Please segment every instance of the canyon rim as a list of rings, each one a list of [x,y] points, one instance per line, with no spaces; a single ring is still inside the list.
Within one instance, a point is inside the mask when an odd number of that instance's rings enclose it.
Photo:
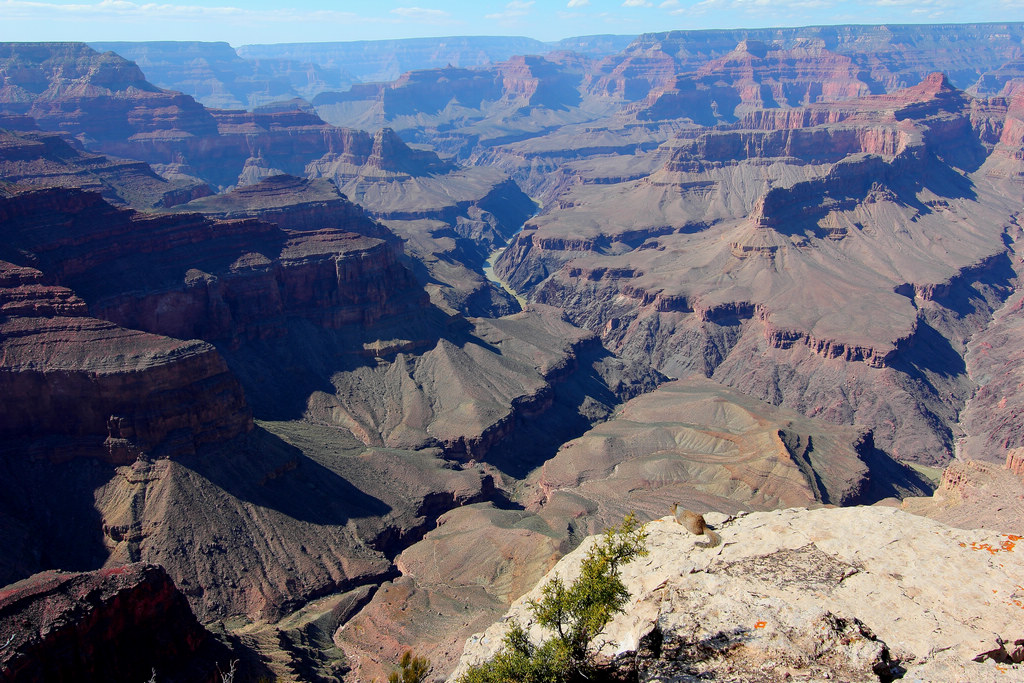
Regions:
[[[224,680],[337,681],[386,680],[406,649],[431,660],[430,680],[447,680],[488,654],[546,576],[565,575],[595,534],[633,512],[650,525],[657,563],[630,568],[633,611],[614,624],[602,653],[629,680],[978,680],[1024,680],[1013,643],[1024,640],[1019,542],[1024,526],[1024,23],[942,23],[687,30],[542,41],[511,37],[240,45],[199,41],[0,42],[0,585],[0,677],[4,680]],[[673,502],[707,514],[725,542],[705,554],[665,518]]]

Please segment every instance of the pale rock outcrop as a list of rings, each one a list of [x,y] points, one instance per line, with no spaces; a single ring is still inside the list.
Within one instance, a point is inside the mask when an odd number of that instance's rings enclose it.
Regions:
[[[602,654],[637,667],[639,681],[742,680],[887,680],[902,673],[903,680],[946,681],[1024,680],[1024,666],[972,659],[997,647],[997,637],[1012,645],[1024,635],[1024,566],[1018,560],[1021,536],[982,530],[964,531],[887,507],[818,509],[793,509],[741,515],[731,518],[709,513],[708,520],[723,536],[723,546],[714,550],[697,549],[694,536],[667,517],[647,524],[650,555],[624,566],[623,577],[632,597],[623,614],[617,615],[599,638]],[[510,618],[528,624],[528,600],[540,598],[540,587],[556,574],[572,581],[592,539],[564,558],[535,589],[515,602],[504,620],[468,640],[460,665],[449,680],[455,681],[467,667],[496,653]],[[530,626],[531,637],[543,636],[539,626]]]
[[[943,472],[938,486],[931,497],[908,497],[903,499],[900,506],[905,511],[927,517],[948,525],[966,529],[971,528],[997,528],[1024,534],[1024,478],[1014,471],[1015,453],[1020,468],[1020,449],[1011,449],[1007,453],[1005,466],[979,460],[957,459],[950,463]]]
[[[1018,448],[1014,449],[1011,449],[1007,452],[1005,468],[1009,470],[1023,477],[1024,477],[1024,449]]]

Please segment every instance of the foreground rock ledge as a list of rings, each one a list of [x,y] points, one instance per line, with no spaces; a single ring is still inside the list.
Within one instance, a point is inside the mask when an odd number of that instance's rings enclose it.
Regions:
[[[631,659],[634,652],[639,681],[740,680],[821,680],[874,681],[906,670],[902,680],[971,681],[1024,680],[1024,666],[972,661],[979,654],[996,648],[998,636],[1010,643],[1024,637],[1024,544],[1018,535],[980,530],[960,530],[892,508],[858,507],[814,510],[799,509],[743,514],[731,519],[717,513],[707,515],[709,523],[720,531],[724,545],[707,551],[693,545],[698,539],[668,517],[648,523],[650,555],[624,567],[624,578],[634,599],[604,632],[602,655]],[[470,638],[452,682],[470,666],[496,653],[510,617],[528,623],[527,601],[540,597],[540,587],[556,574],[572,581],[593,538],[562,560],[535,589],[514,603],[505,620]],[[533,625],[530,636],[539,638],[543,631]]]
[[[0,681],[145,681],[156,675],[160,681],[201,683],[219,681],[218,665],[226,665],[235,655],[198,623],[187,602],[162,567],[139,563],[87,572],[46,571],[0,589]]]

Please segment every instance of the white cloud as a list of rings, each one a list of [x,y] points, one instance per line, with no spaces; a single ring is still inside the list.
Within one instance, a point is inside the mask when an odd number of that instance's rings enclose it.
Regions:
[[[665,0],[659,4],[659,8],[665,9],[673,7],[677,7],[679,4],[679,0]]]
[[[505,21],[514,21],[529,14],[531,7],[535,4],[535,0],[524,1],[518,0],[513,0],[506,4],[506,9],[502,12],[485,15],[486,19]]]
[[[652,6],[652,3],[645,0],[624,0],[621,6],[628,7],[648,7]]]
[[[782,12],[792,12],[802,10],[829,8],[841,4],[839,0],[702,0],[688,9],[679,9],[671,10],[670,14],[680,14],[684,13],[698,15],[705,14],[712,10],[717,12],[732,11],[753,15],[760,16]],[[900,4],[905,2],[919,4],[929,4],[946,0],[874,0],[874,4],[881,4],[885,3]]]
[[[38,18],[51,16],[63,19],[78,17],[84,20],[103,19],[146,22],[166,20],[204,22],[212,20],[230,18],[234,21],[247,22],[329,22],[364,23],[381,21],[350,12],[331,10],[306,11],[295,9],[283,9],[261,10],[231,6],[205,6],[178,4],[137,3],[126,0],[103,0],[97,3],[78,3],[66,4],[33,0],[0,0],[0,13],[6,18]]]
[[[449,13],[442,10],[417,7],[399,7],[388,11],[392,14],[400,16],[406,19],[422,22],[431,23],[443,22],[450,17]]]
[[[569,0],[567,4],[568,9],[569,8],[584,7],[590,5],[590,0]]]

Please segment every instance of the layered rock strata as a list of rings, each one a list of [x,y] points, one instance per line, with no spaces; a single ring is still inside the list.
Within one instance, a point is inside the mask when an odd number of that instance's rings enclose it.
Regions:
[[[503,172],[485,169],[457,169],[429,151],[410,148],[389,128],[372,133],[327,124],[300,102],[248,111],[206,109],[187,95],[159,89],[147,82],[138,67],[113,53],[99,54],[82,44],[9,44],[0,49],[0,112],[34,118],[42,129],[60,131],[74,137],[92,151],[145,161],[173,186],[199,186],[205,183],[221,190],[283,174],[332,179],[345,194],[406,239],[414,256],[426,266],[419,280],[432,283],[435,303],[453,311],[475,315],[517,311],[514,300],[483,277],[482,270],[488,251],[503,245],[533,211],[535,206]],[[166,206],[193,198],[173,193],[161,201]]]
[[[399,262],[395,244],[334,228],[287,232],[272,224],[246,218],[218,223],[195,214],[148,216],[110,206],[93,193],[55,189],[21,194],[2,203],[3,231],[6,248],[22,250],[52,281],[72,288],[89,303],[92,314],[125,326],[184,339],[204,339],[236,345],[242,341],[281,334],[289,318],[305,318],[323,327],[338,328],[357,322],[368,325],[382,318],[423,305],[411,275]]]
[[[574,497],[595,501],[601,519],[613,520],[632,510],[655,517],[676,501],[689,508],[712,509],[725,512],[751,508],[766,509],[823,503],[846,505],[874,502],[890,495],[919,494],[930,489],[927,483],[908,469],[895,464],[875,448],[870,430],[835,427],[752,399],[709,380],[694,378],[662,384],[654,391],[629,401],[608,421],[567,443],[528,480],[536,487],[535,505],[565,504]]]
[[[1024,454],[1018,449],[1012,449],[1007,453],[1006,466],[1005,464],[1006,469],[1020,476],[1024,477]]]
[[[622,51],[599,60],[561,53],[514,59],[479,69],[438,68],[407,73],[389,83],[360,85],[345,93],[323,93],[313,100],[319,114],[334,124],[373,129],[392,126],[405,137],[475,164],[500,166],[530,193],[547,204],[580,178],[568,166],[581,159],[595,159],[602,167],[652,150],[682,128],[734,122],[762,109],[782,118],[800,114],[797,106],[897,91],[920,81],[930,72],[945,71],[957,87],[966,88],[990,71],[999,82],[998,69],[1018,58],[1021,24],[940,26],[851,26],[666,32],[641,36]],[[630,174],[646,162],[632,158]],[[957,49],[950,50],[946,41],[955,36]],[[1012,93],[1012,77],[1001,94]],[[557,97],[542,95],[557,88]]]
[[[540,307],[500,319],[474,319],[471,330],[439,338],[431,348],[414,354],[401,352],[391,358],[333,375],[334,393],[316,392],[310,396],[306,416],[315,421],[343,427],[368,445],[404,449],[441,448],[447,457],[462,460],[495,460],[490,451],[509,451],[508,442],[518,430],[541,431],[536,423],[559,402],[558,385],[583,381],[589,386],[573,388],[591,396],[586,406],[574,406],[575,416],[563,415],[564,424],[550,427],[554,433],[533,442],[537,453],[509,461],[518,470],[524,470],[527,462],[540,462],[541,443],[557,447],[557,433],[568,433],[590,420],[606,416],[618,401],[654,387],[660,376],[641,366],[622,363],[602,350],[594,335],[567,324],[555,310]]]
[[[660,369],[677,377],[696,370],[763,399],[838,423],[860,422],[873,428],[878,445],[901,458],[943,462],[951,453],[957,414],[974,390],[963,365],[964,345],[1008,295],[1014,275],[1003,236],[1013,240],[1018,186],[1003,179],[1016,113],[1007,103],[978,103],[954,90],[940,74],[900,93],[844,102],[842,124],[817,124],[817,112],[834,111],[831,105],[809,105],[806,128],[801,117],[787,119],[782,130],[766,131],[767,118],[756,118],[759,130],[724,130],[682,135],[664,151],[662,168],[639,179],[577,185],[531,222],[495,265],[497,275],[533,300],[564,307],[574,322],[599,332],[607,345],[626,356],[651,358]]]
[[[85,302],[63,287],[44,284],[41,271],[0,261],[0,337],[4,359],[0,382],[6,398],[0,407],[0,432],[5,439],[34,441],[59,435],[74,445],[66,454],[81,450],[119,464],[132,461],[141,452],[171,456],[193,453],[202,445],[224,441],[252,429],[252,418],[241,388],[214,347],[201,341],[182,341],[125,328],[88,316]],[[51,455],[58,458],[67,456],[59,447]]]
[[[396,236],[368,217],[364,209],[351,201],[328,179],[308,179],[282,174],[268,177],[257,183],[237,188],[232,191],[191,201],[180,210],[200,213],[222,220],[254,218],[273,223],[286,230],[312,231],[324,228],[335,228],[348,232],[394,242]]]
[[[630,511],[645,519],[658,519],[677,501],[690,509],[732,512],[799,504],[874,502],[891,495],[925,495],[931,485],[873,448],[870,434],[856,428],[838,428],[746,397],[706,379],[696,378],[664,384],[625,403],[613,417],[565,444],[519,485],[516,499],[525,509],[499,509],[482,503],[445,512],[422,540],[403,551],[394,562],[401,575],[383,585],[364,608],[337,632],[358,678],[365,679],[383,675],[404,645],[428,656],[440,673],[453,668],[466,637],[503,613],[509,603],[544,575],[557,559],[585,536],[617,523]]]
[[[852,63],[854,72],[847,71],[846,82],[855,84],[855,93],[866,85],[872,93],[896,90],[917,82],[932,70],[948,72],[958,87],[967,88],[983,74],[1017,57],[1022,26],[1017,23],[999,24],[962,24],[955,27],[934,25],[870,26],[837,25],[816,27],[694,31],[672,31],[642,35],[620,54],[606,58],[592,80],[591,90],[595,93],[631,99],[642,99],[650,88],[670,84],[673,75],[697,71],[714,61],[743,65],[747,57],[764,58],[769,50],[790,50],[807,54],[835,54],[840,62]],[[956,48],[950,40],[956,36]],[[833,65],[825,60],[825,69]]]
[[[1019,457],[1016,450],[1009,450],[1004,466],[977,460],[954,460],[942,471],[938,487],[930,497],[907,497],[901,503],[902,509],[960,528],[999,528],[1021,532],[1020,520],[1024,514],[1024,484],[1019,473]]]
[[[64,477],[53,482],[53,509],[79,521],[56,533],[50,517],[37,519],[20,503],[4,513],[20,551],[2,569],[13,577],[53,562],[63,567],[145,560],[165,565],[203,618],[241,614],[272,621],[322,594],[360,592],[356,606],[373,594],[371,586],[394,574],[390,558],[431,529],[437,516],[457,506],[500,497],[488,468],[454,467],[442,459],[489,458],[517,476],[623,400],[656,384],[657,374],[610,358],[592,335],[571,327],[554,311],[525,313],[503,321],[464,321],[431,308],[398,258],[395,242],[343,231],[342,227],[383,231],[335,193],[319,204],[325,181],[290,180],[309,187],[309,206],[280,207],[271,193],[228,197],[246,212],[275,212],[281,222],[305,226],[306,212],[333,217],[339,228],[287,230],[248,216],[218,222],[196,214],[148,216],[110,206],[93,193],[54,189],[25,192],[2,200],[5,254],[34,266],[12,264],[4,270],[4,324],[24,334],[6,334],[12,396],[42,369],[91,378],[89,383],[55,382],[52,399],[36,385],[30,400],[6,403],[9,448],[62,459],[106,445],[111,470],[66,462],[67,475],[90,493],[87,516]],[[47,476],[51,463],[35,457],[9,462],[5,480],[32,487]],[[259,416],[308,420],[267,424],[254,428],[236,376],[247,389]],[[107,406],[103,372],[126,380],[114,386],[125,405]],[[81,538],[50,555],[32,538]],[[218,372],[195,377],[197,358]],[[103,429],[90,450],[83,445],[97,424]],[[414,381],[424,388],[418,393],[404,391]],[[196,547],[203,559],[180,551]],[[100,539],[84,527],[103,528]],[[426,411],[405,410],[410,401]]]
[[[152,674],[169,681],[219,681],[218,668],[228,671],[235,654],[198,623],[187,602],[162,567],[136,564],[86,573],[43,572],[0,590],[0,632],[6,642],[0,652],[0,676],[4,681],[73,679],[82,681],[147,680]],[[257,676],[259,667],[239,673]]]
[[[262,618],[278,617],[287,606],[322,592],[343,590],[378,579],[390,570],[386,555],[405,534],[414,534],[437,513],[416,503],[460,486],[427,477],[401,500],[362,493],[337,474],[254,426],[239,380],[214,346],[197,336],[217,342],[235,366],[255,357],[250,344],[290,335],[293,328],[337,334],[339,352],[360,359],[374,323],[419,311],[426,299],[398,258],[394,243],[339,230],[289,231],[252,219],[216,223],[195,214],[148,217],[108,205],[93,193],[53,189],[17,194],[2,201],[4,254],[23,263],[5,262],[2,278],[3,382],[3,432],[8,485],[35,488],[57,461],[84,454],[123,468],[121,472],[66,462],[60,466],[82,478],[78,487],[91,492],[87,507],[64,476],[53,476],[53,513],[72,520],[63,532],[51,528],[53,519],[12,503],[3,513],[21,550],[2,564],[6,577],[48,566],[94,566],[96,562],[157,561],[169,568],[203,617],[243,613]],[[238,510],[231,534],[280,539],[292,555],[310,558],[301,581],[290,580],[273,547],[234,553],[229,561],[219,560],[227,530],[222,521]],[[346,501],[342,508],[296,509],[287,501],[313,479],[325,491]],[[483,476],[465,483],[466,498],[486,496]],[[210,548],[209,562],[197,562],[181,548]],[[351,517],[371,517],[370,527],[358,532],[347,527]],[[273,492],[267,483],[283,476],[286,492]],[[241,375],[258,394],[261,376]],[[51,539],[62,547],[42,550],[39,538]],[[466,501],[453,493],[449,505]],[[63,545],[65,535],[81,539]],[[266,575],[246,570],[259,565]],[[198,512],[219,510],[213,518]]]
[[[310,99],[323,90],[342,90],[353,84],[354,78],[344,67],[326,67],[313,63],[276,58],[244,59],[226,42],[159,41],[155,42],[114,42],[90,43],[90,47],[100,52],[111,51],[137,64],[145,73],[149,81],[163,88],[182,92],[193,97],[207,107],[222,109],[250,109],[298,97]]]
[[[392,129],[384,128],[374,133],[372,151],[364,163],[355,163],[343,156],[328,154],[308,165],[305,173],[312,178],[329,178],[345,194],[406,241],[407,251],[426,268],[420,278],[431,292],[433,301],[443,308],[468,315],[491,315],[517,311],[519,307],[504,291],[488,282],[481,272],[488,253],[506,243],[535,209],[533,201],[499,169],[457,168],[443,162],[433,153],[411,151]]]
[[[206,184],[192,181],[173,181],[159,176],[145,163],[114,159],[76,149],[61,135],[31,130],[20,132],[0,130],[0,175],[5,183],[17,184],[22,187],[61,187],[82,189],[98,192],[109,201],[142,209],[173,206],[213,193]]]

